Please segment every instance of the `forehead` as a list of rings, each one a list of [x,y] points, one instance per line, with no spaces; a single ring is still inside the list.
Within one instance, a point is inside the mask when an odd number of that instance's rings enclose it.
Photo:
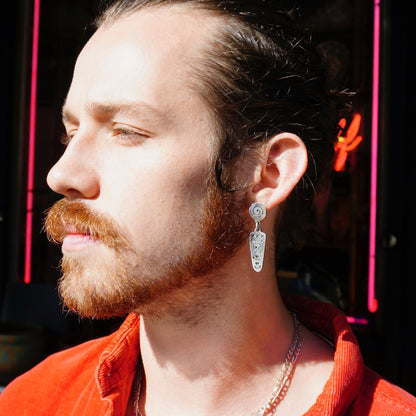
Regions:
[[[183,5],[181,6],[166,6],[136,11],[109,23],[104,23],[91,38],[82,51],[77,61],[72,84],[68,96],[67,102],[75,98],[87,101],[117,101],[121,99],[132,101],[142,100],[156,106],[160,104],[167,106],[179,103],[169,103],[174,96],[185,101],[185,95],[196,95],[191,86],[197,77],[195,69],[202,58],[209,38],[216,32],[219,19],[206,11]]]
[[[189,47],[196,45],[201,37],[207,34],[215,33],[216,29],[216,25],[224,16],[204,8],[189,3],[163,4],[156,6],[144,6],[132,11],[127,11],[115,17],[110,16],[108,20],[103,20],[97,31],[112,29],[112,34],[135,36],[141,33],[141,27],[148,33],[153,40],[161,40],[166,46],[165,52],[172,46],[176,44],[184,44]]]

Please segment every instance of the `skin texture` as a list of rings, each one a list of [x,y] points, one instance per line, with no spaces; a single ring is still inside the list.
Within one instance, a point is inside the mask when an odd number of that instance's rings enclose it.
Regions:
[[[203,31],[192,17],[188,19],[192,25],[184,38],[164,37],[161,25],[152,25],[148,40],[139,46],[132,41],[132,26],[124,26],[120,29],[103,27],[89,42],[77,61],[73,80],[63,111],[63,117],[68,136],[66,152],[49,174],[48,181],[52,188],[66,196],[68,201],[83,201],[85,206],[78,206],[73,218],[69,217],[70,204],[53,209],[45,225],[52,239],[63,242],[63,264],[64,278],[61,283],[61,292],[69,308],[87,316],[102,317],[125,314],[134,311],[161,316],[161,304],[168,308],[168,294],[195,276],[201,277],[225,261],[224,250],[214,252],[219,243],[217,236],[231,229],[230,238],[220,243],[227,246],[228,256],[232,254],[233,248],[241,243],[241,236],[233,241],[244,206],[229,206],[229,197],[219,201],[211,171],[217,140],[212,133],[212,119],[206,106],[186,84],[186,72],[182,66],[190,57],[199,55],[200,43],[191,40],[201,38]],[[110,234],[117,234],[121,243],[104,244],[105,230],[99,232],[100,238],[88,238],[92,231],[107,220],[106,229],[115,228]],[[194,283],[206,292],[212,292],[212,279],[203,281]],[[179,30],[179,23],[173,20],[167,28],[173,33]],[[207,293],[206,303],[211,304],[217,295]],[[94,226],[84,227],[85,222],[92,223],[95,216],[99,217]],[[170,313],[179,314],[176,302]],[[121,244],[125,249],[116,251],[111,248]],[[157,49],[152,46],[158,42],[163,46]],[[150,306],[157,299],[156,309]],[[110,43],[112,54],[107,54]]]
[[[137,272],[128,278],[140,279],[143,287],[155,281],[172,281],[172,260],[181,265],[189,252],[198,257],[206,240],[207,194],[215,194],[207,181],[219,143],[215,135],[210,111],[189,84],[189,61],[200,59],[206,39],[215,33],[222,20],[184,5],[140,11],[101,27],[87,44],[79,56],[63,113],[69,139],[65,153],[49,173],[48,182],[52,189],[64,195],[67,201],[82,205],[88,213],[109,219],[123,239],[120,250],[105,243],[105,239],[89,234],[77,219],[75,228],[68,217],[62,226],[69,237],[63,240],[64,261],[72,263],[72,275],[63,278],[81,308],[86,301],[82,293],[100,292],[100,301],[111,311],[112,295],[117,280],[124,279],[127,268]],[[269,212],[261,227],[269,235],[264,269],[259,273],[252,271],[247,240],[237,243],[227,259],[223,260],[202,276],[190,276],[185,266],[180,284],[131,309],[142,314],[140,344],[145,375],[140,402],[141,411],[148,416],[221,414],[225,416],[250,414],[267,401],[277,378],[293,334],[293,323],[281,300],[275,280],[273,231],[280,204],[285,200],[306,169],[306,150],[300,138],[290,133],[282,133],[272,138],[258,150],[255,161],[241,166],[237,173],[241,182],[251,184],[231,211],[252,227],[247,211],[252,202],[262,202]],[[279,415],[302,414],[316,399],[332,368],[332,349],[305,329],[303,347],[296,372],[286,398],[279,406]],[[214,217],[226,222],[219,209]],[[51,236],[59,241],[60,233]]]

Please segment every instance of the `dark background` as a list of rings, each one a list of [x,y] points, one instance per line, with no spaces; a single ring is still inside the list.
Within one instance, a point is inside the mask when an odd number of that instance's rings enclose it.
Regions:
[[[413,158],[416,153],[413,128],[415,87],[414,45],[410,43],[412,11],[401,2],[382,0],[382,47],[380,107],[380,130],[377,271],[377,294],[380,307],[376,314],[369,314],[366,308],[366,282],[369,199],[369,140],[365,141],[349,159],[345,171],[334,176],[331,197],[325,219],[330,224],[319,240],[308,241],[303,251],[287,250],[283,253],[280,273],[281,287],[291,291],[297,290],[333,302],[348,314],[369,319],[369,325],[353,327],[360,341],[366,362],[385,377],[416,395],[416,360],[414,350],[416,339],[416,291],[414,273],[416,220],[415,215],[415,179]],[[31,286],[23,285],[27,156],[32,24],[33,5],[31,1],[24,0],[17,2],[5,1],[1,15],[0,36],[2,62],[0,143],[0,302],[2,321],[15,320],[35,321],[46,328],[47,338],[45,354],[109,332],[119,325],[119,320],[96,322],[63,316],[54,288],[59,275],[57,267],[61,251],[47,242],[41,231],[44,212],[58,197],[49,190],[45,181],[46,173],[64,150],[58,140],[61,133],[60,111],[71,77],[73,66],[77,55],[92,31],[89,25],[97,10],[98,0],[41,0],[41,16],[38,78],[34,224]],[[327,45],[329,40],[346,47],[345,61],[335,82],[345,82],[350,89],[357,91],[353,106],[363,115],[362,136],[370,138],[372,26],[373,2],[368,0],[305,0],[296,2],[287,0],[280,3],[285,6],[296,3],[301,10],[300,17],[310,28],[318,45]],[[347,224],[340,224],[341,214],[347,212]],[[312,276],[312,284],[306,282],[305,276]]]

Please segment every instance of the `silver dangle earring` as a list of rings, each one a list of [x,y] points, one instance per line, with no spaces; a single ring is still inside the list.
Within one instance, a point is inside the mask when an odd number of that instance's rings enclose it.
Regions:
[[[255,230],[250,233],[250,240],[249,238],[252,264],[253,268],[256,272],[260,272],[262,270],[265,250],[266,238],[266,234],[261,231],[261,221],[265,218],[266,214],[266,209],[263,204],[259,203],[253,203],[249,209],[249,213],[255,222]]]

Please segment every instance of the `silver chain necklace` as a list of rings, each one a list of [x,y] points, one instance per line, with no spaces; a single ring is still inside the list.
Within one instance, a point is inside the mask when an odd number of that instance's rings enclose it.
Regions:
[[[277,406],[279,405],[286,395],[295,371],[296,363],[302,347],[302,328],[296,314],[292,313],[294,324],[294,334],[285,359],[283,366],[276,384],[275,385],[270,398],[267,403],[262,406],[249,416],[261,416],[272,415],[275,411]],[[142,366],[140,365],[137,371],[136,378],[136,395],[134,403],[135,416],[143,416],[139,409],[139,404],[141,395],[142,377],[143,375]]]

